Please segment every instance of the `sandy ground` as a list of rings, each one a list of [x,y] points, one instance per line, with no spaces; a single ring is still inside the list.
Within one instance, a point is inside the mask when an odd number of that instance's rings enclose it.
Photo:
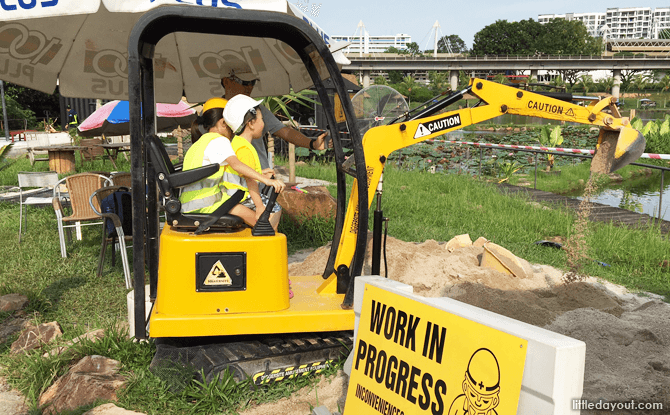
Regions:
[[[578,282],[565,283],[562,272],[549,266],[531,264],[521,259],[526,275],[523,279],[478,266],[485,249],[478,247],[468,247],[448,252],[444,244],[432,240],[421,243],[408,243],[389,237],[387,244],[389,278],[414,286],[415,293],[429,297],[449,297],[584,341],[587,346],[583,399],[594,400],[660,402],[670,405],[670,305],[662,301],[658,296],[630,293],[623,287],[590,277]],[[314,398],[312,389],[310,396],[302,393],[274,404],[259,406],[242,413],[246,415],[265,415],[281,413],[309,413],[309,407],[299,406]],[[346,377],[338,378],[332,382],[323,381],[316,387],[320,403],[332,411],[338,410],[337,403],[346,399]],[[321,247],[301,261],[295,261],[289,264],[289,275],[313,275],[322,273],[329,251],[329,247]],[[369,261],[364,270],[364,275],[370,271]],[[596,413],[582,410],[583,414]],[[617,414],[642,412],[623,412]]]
[[[670,409],[670,305],[653,295],[631,294],[623,287],[589,277],[577,282],[566,283],[562,272],[549,266],[533,264],[520,260],[526,277],[515,277],[479,266],[484,249],[479,247],[468,247],[448,252],[444,243],[433,241],[410,243],[388,237],[387,250],[389,277],[413,286],[415,293],[429,297],[449,297],[584,341],[587,347],[583,399],[621,401],[663,402]],[[309,414],[312,408],[323,405],[331,411],[343,410],[346,397],[347,377],[342,373],[334,379],[322,379],[314,388],[305,388],[295,395],[270,404],[254,406],[244,411],[242,415]],[[299,252],[289,258],[289,275],[313,275],[322,273],[329,253],[328,246],[312,251],[308,250]],[[3,388],[0,380],[0,415],[22,413],[20,398],[16,393]],[[370,274],[369,257],[363,273]],[[624,412],[616,414],[641,414],[645,412]],[[597,413],[582,410],[583,415]]]

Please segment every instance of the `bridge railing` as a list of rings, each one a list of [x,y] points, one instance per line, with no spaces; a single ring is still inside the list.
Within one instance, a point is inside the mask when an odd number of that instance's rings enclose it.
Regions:
[[[584,61],[593,60],[614,60],[628,61],[633,60],[668,60],[668,56],[645,55],[641,56],[632,55],[626,56],[583,55],[495,55],[473,56],[439,56],[435,57],[426,55],[416,56],[380,53],[368,54],[373,56],[360,56],[356,53],[351,53],[346,55],[349,60],[356,61],[455,61],[527,61],[546,60],[550,61],[567,60],[580,60]]]

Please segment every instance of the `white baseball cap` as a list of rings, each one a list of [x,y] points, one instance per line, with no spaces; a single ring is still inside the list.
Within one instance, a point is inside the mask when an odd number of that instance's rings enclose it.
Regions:
[[[243,61],[236,59],[232,59],[223,63],[220,70],[221,72],[221,78],[229,78],[236,77],[244,81],[248,81],[259,80],[259,77],[255,74],[247,63]]]
[[[246,114],[252,109],[259,106],[262,102],[262,100],[255,100],[248,96],[242,94],[238,94],[229,100],[224,109],[223,114],[224,120],[236,135],[240,132],[239,130],[243,125]]]

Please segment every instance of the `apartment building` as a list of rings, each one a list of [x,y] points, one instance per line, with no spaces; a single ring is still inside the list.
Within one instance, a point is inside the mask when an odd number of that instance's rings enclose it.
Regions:
[[[670,11],[670,7],[663,8],[656,8],[653,13],[652,26],[651,38],[656,39],[661,39],[659,38],[667,39],[670,31]],[[664,30],[667,30],[667,33],[663,33]]]
[[[608,8],[606,12],[606,24],[609,30],[608,38],[618,38],[647,39],[651,38],[652,32],[652,9],[649,7],[634,7],[630,8]]]
[[[598,37],[602,36],[601,28],[605,25],[606,13],[567,13],[565,14],[547,14],[538,16],[538,23],[544,24],[548,22],[552,19],[565,19],[569,21],[577,20],[582,22],[586,27],[589,34],[594,37]]]
[[[394,36],[390,35],[372,36],[365,30],[363,30],[363,35],[358,34],[350,35],[352,36],[340,35],[332,36],[331,38],[336,41],[341,41],[352,42],[348,47],[344,49],[344,53],[379,53],[384,52],[390,47],[394,47],[400,50],[405,49],[408,43],[411,43],[411,36],[407,34],[398,34]]]
[[[605,13],[575,13],[538,15],[538,22],[543,24],[552,19],[578,20],[583,22],[591,36],[609,39],[658,39],[667,36],[663,31],[670,28],[670,7],[652,9],[651,7],[629,7],[627,8],[607,8]]]

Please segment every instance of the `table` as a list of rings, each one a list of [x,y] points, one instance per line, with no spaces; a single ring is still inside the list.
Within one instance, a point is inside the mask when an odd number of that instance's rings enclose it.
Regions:
[[[105,150],[109,159],[112,163],[115,169],[118,169],[115,162],[120,152],[130,152],[130,143],[125,143],[103,143],[102,146]]]
[[[75,152],[83,148],[80,146],[68,145],[53,145],[49,146],[43,146],[33,147],[33,151],[47,151],[49,159],[49,168],[51,171],[55,171],[60,174],[67,173],[75,171]]]

